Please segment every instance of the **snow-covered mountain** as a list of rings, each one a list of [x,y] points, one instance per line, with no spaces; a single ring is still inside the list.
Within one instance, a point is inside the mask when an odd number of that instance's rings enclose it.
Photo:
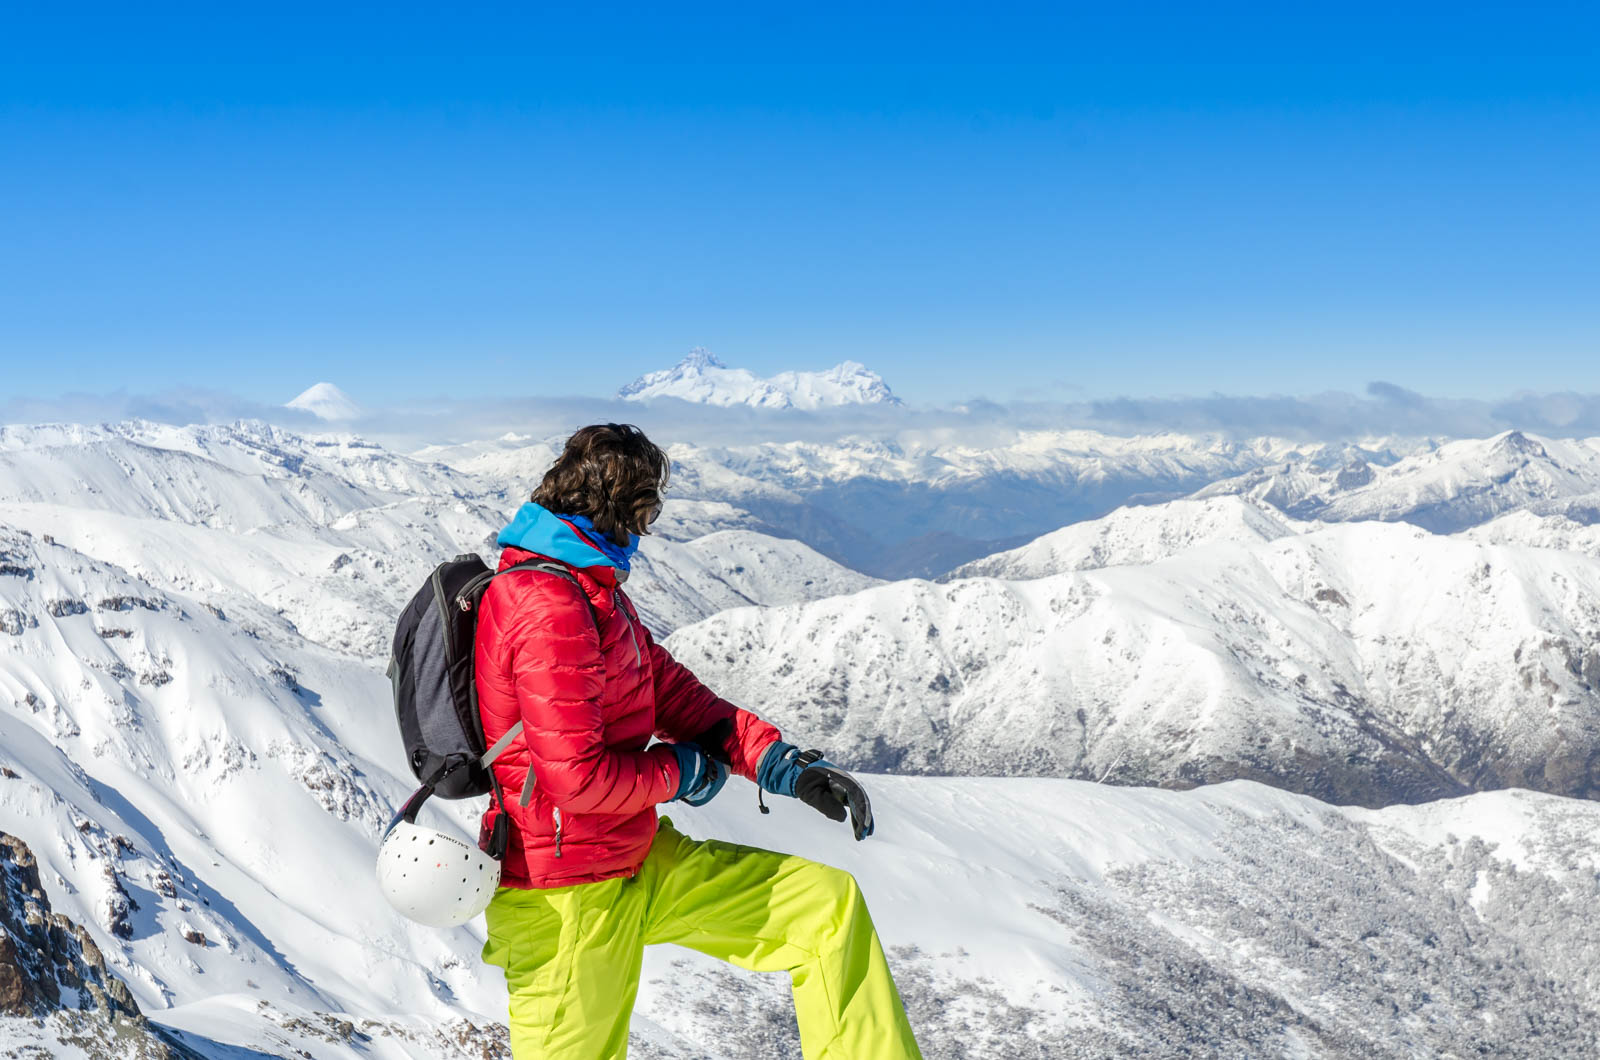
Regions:
[[[863,404],[902,405],[880,376],[858,363],[850,360],[822,372],[787,371],[765,379],[746,369],[729,368],[704,348],[695,348],[673,368],[648,373],[617,391],[619,399],[646,402],[664,397],[722,407],[747,406],[756,408],[814,410],[826,407]]]
[[[239,532],[284,523],[326,525],[342,515],[406,497],[477,495],[478,483],[441,464],[424,464],[349,435],[305,436],[257,422],[181,427],[135,421],[102,426],[48,425],[33,427],[0,427],[0,505],[35,503],[104,511]]]
[[[519,500],[508,500],[499,480],[410,459],[350,436],[310,438],[257,424],[180,428],[134,423],[96,428],[0,428],[0,524],[45,535],[173,592],[193,595],[220,609],[287,620],[296,633],[324,647],[375,659],[386,654],[398,610],[440,559],[469,551],[493,558],[496,533]],[[801,602],[874,584],[796,541],[772,537],[768,526],[730,505],[673,498],[642,550],[638,572],[629,587],[647,621],[660,635],[726,607]]]
[[[1118,543],[1103,558],[1128,565],[1082,571],[1084,548],[1061,552],[1065,572],[1018,582],[975,577],[940,585],[908,580],[802,606],[725,612],[675,633],[668,644],[678,657],[744,702],[760,703],[783,725],[810,733],[847,764],[895,771],[1075,776],[1174,786],[1249,776],[1345,803],[1415,801],[1473,789],[1521,786],[1585,797],[1600,795],[1600,575],[1600,559],[1576,553],[1490,545],[1390,523],[1354,523],[1318,528],[1215,518],[1214,501],[1169,506],[1138,511],[1155,527],[1150,540],[1175,540],[1186,523],[1201,545],[1171,555],[1136,536],[1118,542],[1123,515],[1072,530],[1081,544]]]
[[[350,397],[334,384],[326,382],[318,382],[285,404],[286,408],[307,412],[324,421],[337,422],[359,419],[363,414],[361,409]]]
[[[1560,440],[1509,431],[1490,439],[1451,441],[1384,467],[1357,459],[1336,468],[1318,468],[1293,460],[1220,481],[1198,491],[1200,497],[1234,493],[1268,502],[1296,518],[1329,521],[1380,520],[1409,522],[1437,532],[1455,532],[1513,511],[1565,515],[1582,524],[1600,523],[1600,439]]]
[[[181,1056],[504,1057],[504,986],[478,960],[482,925],[435,933],[392,916],[372,889],[372,857],[387,815],[413,784],[400,762],[382,663],[392,616],[432,564],[460,550],[492,554],[492,535],[555,454],[548,440],[519,438],[403,456],[349,435],[306,436],[257,424],[178,428],[135,424],[0,428],[0,831],[27,843],[38,883],[0,855],[0,924],[51,924],[101,954],[96,988],[110,998],[118,981],[147,1022],[140,1031],[73,987],[43,1008],[0,1017],[0,1050],[69,1057]],[[1600,559],[1571,519],[1510,514],[1455,537],[1384,523],[1308,524],[1236,495],[1129,508],[991,560],[988,577],[882,584],[819,555],[807,535],[846,534],[902,497],[986,498],[1003,524],[1059,487],[1123,492],[1139,479],[1185,483],[1315,450],[1289,444],[1046,435],[988,449],[865,443],[673,450],[682,473],[627,586],[652,624],[709,682],[850,764],[1194,783],[1243,775],[1368,803],[1512,783],[1593,795]],[[751,786],[737,780],[706,810],[667,810],[690,833],[802,852],[849,868],[862,882],[929,1057],[1244,1055],[1590,1055],[1598,1046],[1592,903],[1600,809],[1587,801],[1507,791],[1375,811],[1339,808],[1248,782],[1166,792],[1054,779],[869,776],[880,832],[866,843],[789,799],[757,814]],[[784,985],[665,948],[649,954],[631,1055],[678,1060],[798,1056]],[[74,961],[11,960],[0,944],[0,988],[26,963],[33,982],[85,974]],[[467,829],[477,807],[435,803],[430,813]]]
[[[1157,562],[1203,544],[1222,541],[1245,545],[1271,541],[1312,528],[1312,524],[1298,523],[1283,517],[1268,506],[1254,503],[1235,496],[1226,495],[1204,500],[1183,500],[1153,506],[1120,508],[1101,519],[1074,524],[1038,538],[1022,546],[966,564],[938,580],[945,582],[976,577],[1015,579],[1039,578],[1064,572]]]
[[[1488,544],[1512,545],[1579,553],[1600,559],[1600,523],[1583,524],[1561,515],[1537,515],[1527,511],[1518,511],[1504,515],[1463,532],[1463,536]]]

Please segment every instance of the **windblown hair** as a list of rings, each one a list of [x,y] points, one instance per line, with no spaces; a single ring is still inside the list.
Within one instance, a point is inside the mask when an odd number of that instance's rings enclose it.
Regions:
[[[638,427],[627,424],[608,423],[582,427],[567,440],[563,451],[531,496],[532,501],[557,514],[584,516],[592,520],[596,528],[621,547],[628,543],[630,534],[644,535],[663,500],[670,473],[670,462],[664,450],[652,443]]]

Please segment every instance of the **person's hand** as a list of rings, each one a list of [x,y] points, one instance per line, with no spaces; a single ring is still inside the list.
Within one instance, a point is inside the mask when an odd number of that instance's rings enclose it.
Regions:
[[[722,789],[728,777],[728,769],[695,743],[667,743],[676,756],[680,769],[680,780],[678,788],[672,798],[697,807],[705,805]]]
[[[854,836],[859,841],[874,833],[874,822],[869,798],[859,782],[850,774],[823,758],[820,751],[800,751],[792,745],[778,740],[764,754],[758,769],[757,780],[763,790],[799,799],[835,821],[850,819]]]
[[[855,840],[860,841],[874,832],[874,822],[869,799],[865,791],[852,775],[823,759],[819,759],[803,769],[798,777],[796,794],[799,799],[835,821],[845,821],[848,812]]]

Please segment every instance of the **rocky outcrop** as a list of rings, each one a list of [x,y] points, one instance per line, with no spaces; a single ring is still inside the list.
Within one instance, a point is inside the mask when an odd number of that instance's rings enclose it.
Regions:
[[[0,832],[0,1017],[27,1018],[31,1040],[46,1043],[53,1034],[94,1056],[170,1060],[189,1054],[174,1051],[146,1021],[126,984],[108,970],[103,953],[88,932],[65,915],[53,912],[42,887],[37,861],[27,845],[15,836]]]

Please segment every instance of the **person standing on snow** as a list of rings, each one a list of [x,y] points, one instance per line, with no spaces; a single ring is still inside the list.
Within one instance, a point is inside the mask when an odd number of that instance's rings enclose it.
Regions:
[[[499,536],[501,570],[539,556],[567,565],[578,583],[545,571],[522,569],[495,579],[481,603],[476,642],[476,683],[485,736],[491,745],[520,720],[524,731],[492,765],[505,799],[490,803],[479,842],[487,844],[501,813],[512,822],[500,886],[488,907],[484,960],[505,970],[509,994],[511,1048],[517,1060],[592,1060],[625,1056],[645,944],[676,943],[754,971],[790,973],[803,1051],[808,1060],[897,1060],[921,1056],[861,893],[849,873],[795,856],[722,842],[691,839],[657,816],[656,805],[676,800],[702,806],[718,793],[731,770],[772,793],[800,798],[837,821],[849,815],[858,840],[873,832],[869,799],[851,775],[784,741],[775,727],[716,696],[651,637],[622,589],[638,539],[660,512],[670,461],[637,427],[607,423],[577,430],[534,494]]]

